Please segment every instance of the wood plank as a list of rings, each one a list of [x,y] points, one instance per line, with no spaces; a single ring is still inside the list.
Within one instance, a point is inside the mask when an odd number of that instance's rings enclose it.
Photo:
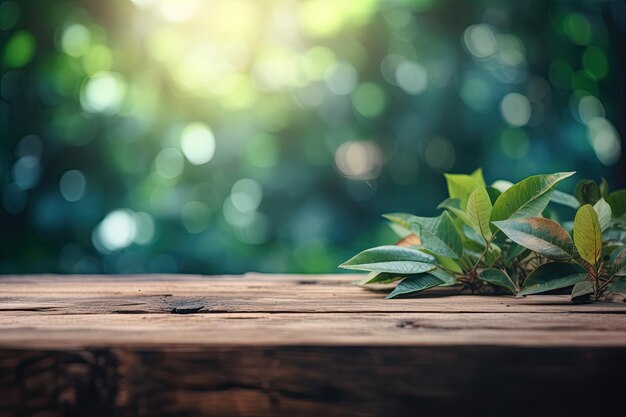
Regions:
[[[448,416],[469,415],[492,416],[596,416],[623,413],[621,400],[626,370],[626,304],[571,305],[567,296],[551,295],[522,298],[460,295],[453,289],[434,291],[414,299],[384,300],[385,292],[367,291],[350,284],[358,275],[274,276],[251,274],[221,277],[155,275],[151,276],[0,276],[0,417],[9,416],[268,416],[279,415],[310,416]],[[202,303],[205,307],[198,314],[171,314],[172,307],[187,303]]]
[[[0,351],[0,416],[32,415],[45,416],[147,416],[272,416],[327,417],[376,416],[545,416],[566,415],[576,417],[622,415],[623,378],[626,373],[623,349],[545,349],[452,346],[445,349],[438,347],[350,347],[212,348],[165,350],[147,350],[124,348],[71,351]]]
[[[308,276],[270,276],[254,274],[244,277],[158,276],[123,276],[119,277],[75,276],[5,277],[0,279],[1,298],[0,307],[0,346],[42,348],[122,346],[195,345],[229,346],[326,345],[446,345],[589,346],[626,346],[626,305],[600,303],[574,306],[565,295],[537,296],[520,299],[506,296],[494,297],[432,293],[414,299],[384,300],[382,293],[368,291],[350,284],[358,277],[352,275]],[[187,315],[171,314],[173,307],[187,304],[203,306],[199,314]]]
[[[508,296],[490,297],[486,296],[454,295],[455,289],[444,289],[427,293],[413,299],[383,300],[386,291],[368,291],[350,284],[359,277],[354,275],[306,276],[297,275],[277,276],[251,274],[244,277],[226,277],[214,278],[198,276],[153,276],[104,278],[97,276],[6,277],[0,278],[0,311],[35,311],[42,314],[166,313],[179,302],[198,302],[204,305],[204,312],[226,312],[274,313],[283,312],[305,313],[328,312],[460,312],[506,312],[551,313],[555,314],[584,312],[626,314],[626,304],[598,303],[583,305],[573,305],[567,296],[535,296],[518,299]]]
[[[0,316],[0,348],[76,349],[85,347],[94,348],[129,346],[157,348],[161,346],[288,346],[298,345],[319,346],[417,346],[450,345],[569,346],[626,346],[626,315],[572,314],[549,315],[524,313],[376,313],[365,315],[361,313],[343,313],[339,316],[334,313],[299,314],[285,313],[230,313],[185,315],[157,314],[47,315],[43,317],[33,314],[5,313]]]

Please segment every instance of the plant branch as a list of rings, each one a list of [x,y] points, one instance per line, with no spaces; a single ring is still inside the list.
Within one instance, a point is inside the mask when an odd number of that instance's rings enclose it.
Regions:
[[[609,286],[611,282],[616,276],[615,274],[613,275],[605,281],[603,283],[598,289],[597,292],[597,296],[601,295],[602,292]]]
[[[497,233],[494,233],[491,239],[486,242],[486,246],[483,252],[476,262],[472,268],[470,272],[470,275],[474,275],[477,267],[485,256],[489,249],[491,244],[495,237]]]

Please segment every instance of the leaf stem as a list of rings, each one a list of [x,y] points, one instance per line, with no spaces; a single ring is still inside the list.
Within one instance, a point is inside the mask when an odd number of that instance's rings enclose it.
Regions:
[[[485,249],[472,268],[470,272],[470,275],[474,275],[476,269],[482,260],[485,256],[489,248],[497,233],[494,233],[491,238],[487,241]]]
[[[604,281],[602,285],[598,287],[597,292],[596,299],[600,296],[605,289],[609,286],[611,282],[615,277],[617,275],[612,275],[612,276],[605,281]]]
[[[602,268],[602,264],[598,265],[599,264],[595,263],[591,266],[593,273],[592,271],[591,275],[595,282],[595,300],[598,300],[599,297],[603,288],[605,288],[601,286],[600,273],[600,272]]]

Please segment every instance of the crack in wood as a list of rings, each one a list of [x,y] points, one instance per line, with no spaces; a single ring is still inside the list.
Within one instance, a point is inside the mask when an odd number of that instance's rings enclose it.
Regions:
[[[192,314],[197,313],[204,308],[204,305],[192,304],[183,304],[173,308],[171,311],[172,314]]]
[[[61,307],[22,307],[20,308],[0,308],[0,312],[27,312],[54,311],[59,309]]]
[[[579,326],[572,325],[570,326],[551,326],[531,327],[517,326],[513,327],[501,326],[488,326],[488,325],[472,326],[435,325],[435,324],[424,323],[416,320],[402,320],[396,323],[396,327],[404,329],[411,329],[435,331],[451,331],[455,332],[460,331],[502,330],[503,331],[523,332],[534,331],[565,331],[588,332],[608,331],[610,329],[602,328],[583,328]]]

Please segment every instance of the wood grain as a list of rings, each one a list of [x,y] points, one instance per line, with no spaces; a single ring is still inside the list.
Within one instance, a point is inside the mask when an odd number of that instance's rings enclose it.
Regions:
[[[571,305],[567,296],[550,295],[523,298],[459,295],[455,289],[438,290],[414,299],[383,300],[385,292],[364,290],[351,284],[359,276],[347,275],[276,276],[253,274],[218,277],[167,275],[139,276],[0,276],[0,416],[46,416],[348,416],[411,415],[552,416],[556,415],[591,416],[624,412],[621,402],[626,376],[626,304]],[[203,305],[196,314],[171,314],[175,306]]]

